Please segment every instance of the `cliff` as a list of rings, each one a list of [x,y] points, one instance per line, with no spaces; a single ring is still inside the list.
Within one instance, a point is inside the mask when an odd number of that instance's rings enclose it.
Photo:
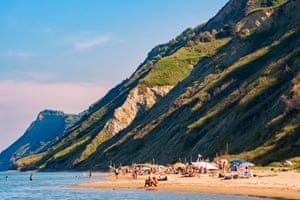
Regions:
[[[168,43],[160,45],[151,50],[145,60],[129,78],[111,90],[105,97],[94,104],[86,111],[80,123],[65,132],[64,136],[45,152],[18,160],[15,167],[21,169],[100,169],[107,168],[110,163],[130,164],[136,162],[150,162],[154,160],[163,164],[194,158],[200,153],[207,159],[225,152],[263,165],[287,159],[297,159],[300,153],[299,102],[300,67],[299,63],[300,25],[299,4],[293,0],[286,1],[258,0],[231,0],[222,8],[218,14],[206,23],[186,30]]]
[[[0,154],[0,170],[6,170],[10,168],[15,162],[17,160],[24,157],[42,152],[46,150],[56,141],[60,138],[65,130],[69,128],[77,121],[78,121],[79,117],[75,115],[69,115],[59,111],[45,110],[38,114],[36,119],[19,139],[11,145]]]

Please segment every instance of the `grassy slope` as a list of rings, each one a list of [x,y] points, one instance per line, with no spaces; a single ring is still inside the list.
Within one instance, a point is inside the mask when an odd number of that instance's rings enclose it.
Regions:
[[[20,160],[17,163],[18,166],[25,169],[45,169],[43,168],[52,169],[70,169],[79,164],[93,154],[102,143],[109,139],[112,135],[103,129],[104,126],[107,120],[113,115],[114,109],[118,108],[124,101],[132,88],[141,83],[151,87],[153,86],[170,85],[175,85],[189,74],[193,67],[193,66],[205,53],[198,55],[193,47],[180,49],[177,53],[176,51],[181,46],[185,44],[186,38],[192,37],[194,33],[192,29],[183,32],[183,34],[177,37],[177,42],[173,44],[173,41],[166,45],[169,51],[175,52],[171,57],[165,52],[158,52],[158,55],[152,55],[154,59],[146,59],[146,62],[140,66],[130,79],[125,81],[115,89],[114,89],[109,93],[106,102],[105,98],[92,106],[90,108],[85,114],[81,123],[69,130],[62,139],[53,146],[46,152],[28,157]],[[176,50],[172,50],[172,45],[176,45],[174,46]],[[166,54],[166,56],[162,58],[161,54]],[[166,77],[166,73],[171,76]]]
[[[236,34],[231,41],[231,37],[204,43],[198,41],[193,37],[158,48],[157,53],[152,55],[153,60],[147,60],[126,83],[127,89],[130,84],[144,83],[149,86],[175,84],[180,82],[170,93],[141,118],[136,120],[133,124],[121,133],[109,140],[103,139],[92,146],[91,154],[85,157],[77,167],[84,168],[92,166],[96,168],[105,167],[111,161],[117,163],[130,164],[134,162],[148,162],[154,159],[162,163],[174,162],[180,159],[195,157],[200,153],[210,158],[220,151],[225,149],[228,143],[230,153],[238,154],[263,164],[298,155],[299,132],[298,109],[294,108],[286,113],[286,103],[281,99],[282,95],[287,95],[291,102],[294,97],[299,75],[298,47],[300,43],[298,25],[287,17],[295,15],[295,11],[279,9],[270,20],[276,21],[269,28],[241,38]],[[128,91],[122,92],[94,113],[76,129],[69,132],[68,137],[58,144],[38,162],[34,162],[33,166],[63,168],[74,167],[74,162],[86,146],[97,136],[103,125],[103,121],[126,97]],[[188,75],[193,68],[192,72],[185,80],[181,80]],[[175,46],[173,50],[167,49],[171,46]]]
[[[229,144],[229,153],[239,154],[262,164],[299,155],[298,145],[299,141],[299,122],[297,118],[299,110],[295,109],[291,112],[286,112],[286,103],[282,100],[281,95],[293,96],[299,69],[298,59],[299,51],[299,26],[287,21],[287,18],[280,18],[283,11],[279,10],[271,20],[279,22],[269,29],[256,33],[247,38],[236,38],[221,49],[207,61],[206,59],[199,63],[190,76],[173,90],[166,98],[178,95],[177,99],[170,104],[167,100],[163,100],[146,116],[151,116],[131,130],[122,138],[118,138],[119,143],[114,144],[105,150],[103,156],[100,160],[110,159],[116,162],[129,163],[137,161],[150,162],[153,158],[163,163],[174,162],[179,159],[195,157],[200,153],[211,158],[221,150],[225,150],[227,144]],[[250,157],[245,151],[252,152]],[[126,152],[121,150],[126,148]]]

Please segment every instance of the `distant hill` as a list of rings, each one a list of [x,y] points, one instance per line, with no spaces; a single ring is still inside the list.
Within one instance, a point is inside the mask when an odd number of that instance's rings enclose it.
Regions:
[[[0,154],[0,170],[5,170],[9,169],[14,162],[19,159],[30,155],[42,152],[46,150],[61,137],[64,131],[72,126],[76,122],[79,120],[79,116],[75,115],[66,114],[60,111],[44,110],[38,114],[37,118],[20,138]]]
[[[194,28],[189,28],[177,37],[165,44],[159,45],[152,49],[146,58],[129,79],[125,80],[114,88],[100,100],[88,108],[78,124],[65,132],[63,136],[46,151],[20,159],[16,162],[15,169],[63,170],[70,169],[105,169],[110,163],[121,164],[131,164],[137,162],[158,162],[162,164],[171,163],[180,160],[188,161],[196,158],[199,153],[204,157],[210,159],[224,152],[264,165],[288,159],[299,159],[300,151],[300,35],[300,3],[295,0],[230,0],[211,20]]]

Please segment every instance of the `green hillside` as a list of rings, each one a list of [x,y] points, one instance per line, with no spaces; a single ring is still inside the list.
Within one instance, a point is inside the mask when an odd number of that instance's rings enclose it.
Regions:
[[[210,159],[227,150],[229,154],[250,160],[258,164],[264,165],[288,159],[298,159],[300,152],[300,92],[300,14],[300,7],[297,1],[245,0],[231,0],[222,8],[218,14],[206,23],[193,29],[189,28],[176,38],[165,44],[155,47],[130,78],[113,89],[102,99],[87,110],[81,122],[67,131],[62,139],[56,142],[48,151],[19,160],[15,167],[21,169],[104,169],[111,163],[130,164],[136,162],[150,162],[154,160],[163,164],[170,163],[185,159],[196,158],[199,153]]]

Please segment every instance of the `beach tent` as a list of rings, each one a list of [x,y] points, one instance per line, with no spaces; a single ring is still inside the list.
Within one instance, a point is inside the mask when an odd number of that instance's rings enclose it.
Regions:
[[[217,170],[218,168],[212,164],[208,162],[202,161],[198,161],[200,162],[192,162],[192,167],[200,169],[201,168],[209,170]]]

